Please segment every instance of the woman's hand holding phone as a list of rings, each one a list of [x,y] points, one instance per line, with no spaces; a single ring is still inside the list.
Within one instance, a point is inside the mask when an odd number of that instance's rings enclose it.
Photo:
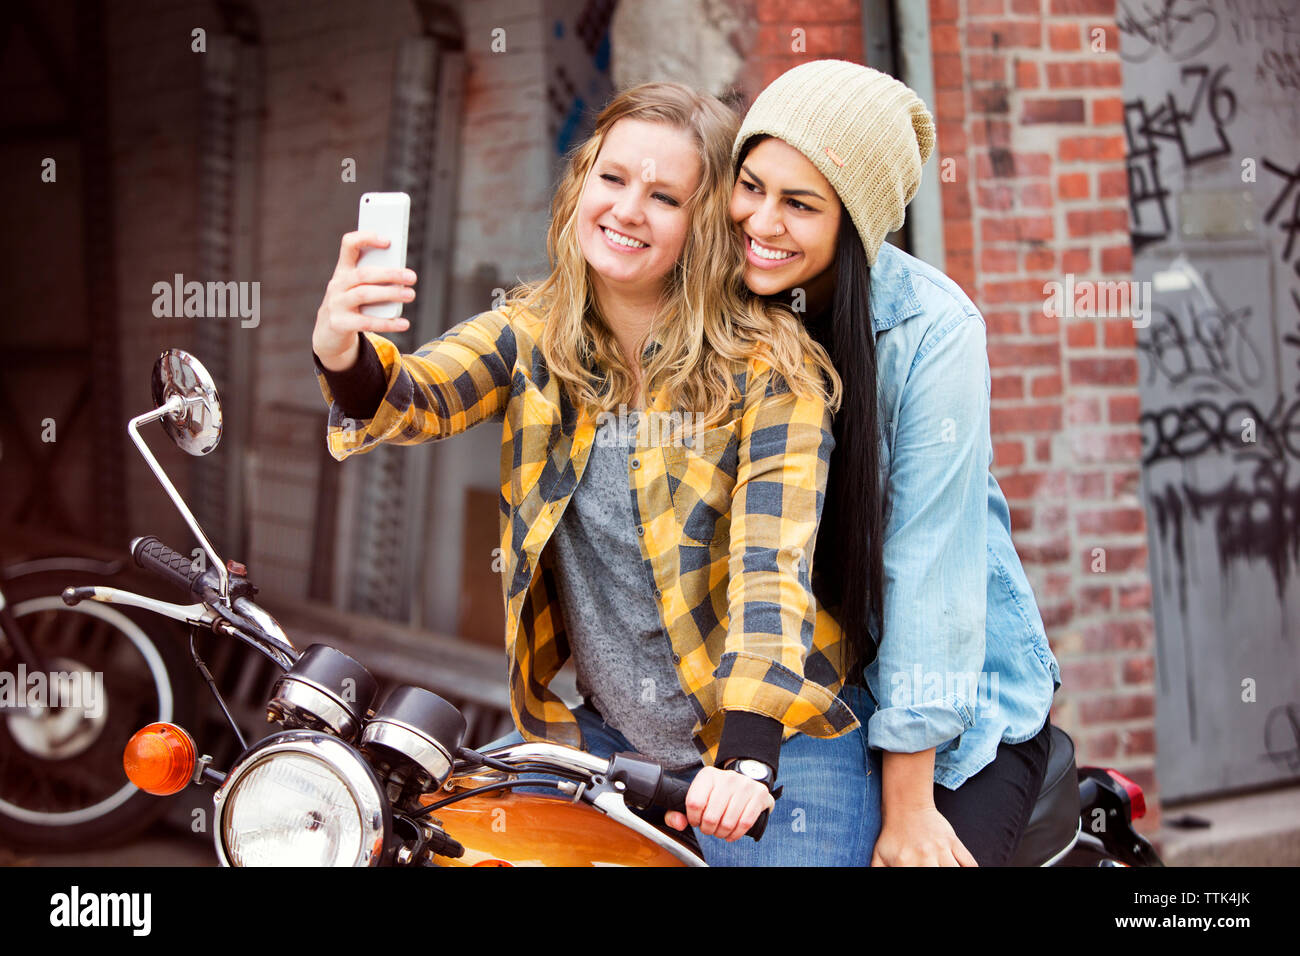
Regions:
[[[405,331],[410,325],[403,317],[379,318],[364,314],[360,308],[367,304],[396,301],[404,303],[414,301],[416,273],[410,269],[359,267],[358,262],[366,248],[386,248],[391,242],[372,232],[353,231],[343,235],[338,262],[319,309],[311,346],[324,367],[331,371],[345,371],[356,362],[359,352],[359,332],[364,331],[383,333]]]

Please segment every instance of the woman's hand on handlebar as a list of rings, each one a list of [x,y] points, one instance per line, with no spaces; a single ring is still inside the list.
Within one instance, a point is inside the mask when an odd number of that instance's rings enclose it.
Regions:
[[[744,836],[764,810],[770,810],[775,801],[765,785],[732,770],[704,767],[693,779],[686,800],[686,813],[671,811],[665,814],[665,823],[674,829],[683,830],[688,823],[706,834],[731,842]]]
[[[381,333],[404,331],[410,325],[405,318],[385,319],[365,315],[360,310],[362,305],[392,301],[411,302],[415,296],[416,272],[403,268],[359,268],[357,262],[366,247],[386,248],[390,241],[370,232],[353,232],[343,235],[338,261],[319,309],[311,346],[324,367],[332,371],[343,371],[355,364],[359,349],[359,331],[372,331]]]

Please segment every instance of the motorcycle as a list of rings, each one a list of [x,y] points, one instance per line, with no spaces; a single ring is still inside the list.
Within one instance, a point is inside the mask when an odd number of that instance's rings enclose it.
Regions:
[[[215,383],[196,358],[172,349],[158,358],[151,381],[155,409],[128,422],[131,438],[211,560],[204,568],[152,537],[136,538],[129,548],[135,562],[198,600],[183,606],[100,585],[65,588],[62,598],[70,607],[87,600],[143,609],[189,626],[191,656],[243,751],[229,771],[219,772],[183,727],[167,720],[150,723],[129,740],[122,759],[129,778],[142,790],[164,796],[204,782],[215,785],[212,835],[222,865],[405,866],[497,866],[538,865],[705,866],[690,830],[680,833],[657,824],[661,810],[683,810],[689,784],[665,772],[657,762],[630,752],[605,758],[543,741],[477,751],[463,745],[467,722],[453,704],[413,684],[395,687],[380,700],[377,680],[355,659],[321,643],[297,651],[270,613],[253,602],[257,591],[242,563],[222,561],[141,437],[139,427],[157,420],[174,442],[190,454],[207,455],[218,445],[222,415]],[[1075,768],[1069,737],[1054,727],[1048,773],[1016,863],[1023,865],[1161,865],[1147,842],[1130,828],[1144,806],[1140,788],[1111,771]],[[250,745],[232,716],[198,651],[197,639],[204,631],[235,640],[270,659],[279,670],[265,713],[280,728]],[[768,821],[766,812],[747,834],[759,840]]]
[[[143,793],[121,777],[121,749],[143,720],[190,722],[195,717],[188,658],[182,660],[171,625],[100,604],[68,608],[58,594],[71,575],[109,585],[129,582],[124,560],[105,561],[82,555],[52,555],[26,558],[0,568],[0,843],[16,849],[70,850],[104,846],[131,838],[168,809],[169,803]]]

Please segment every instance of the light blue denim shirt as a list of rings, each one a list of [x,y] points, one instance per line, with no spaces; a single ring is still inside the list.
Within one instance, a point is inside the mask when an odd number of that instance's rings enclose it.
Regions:
[[[1019,743],[1034,737],[1046,720],[1061,673],[1045,636],[1041,615],[1012,542],[1007,501],[989,470],[992,460],[989,413],[990,381],[984,321],[975,306],[954,282],[933,267],[885,243],[871,272],[870,306],[876,339],[882,448],[881,473],[888,495],[884,549],[884,621],[871,620],[879,654],[866,670],[867,685],[877,706],[868,723],[869,746],[897,753],[936,748],[935,782],[953,790],[992,761],[1000,742]]]

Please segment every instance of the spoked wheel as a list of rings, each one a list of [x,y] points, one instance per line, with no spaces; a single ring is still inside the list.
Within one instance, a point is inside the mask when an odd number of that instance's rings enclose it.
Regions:
[[[45,670],[35,676],[13,661],[5,665],[9,686],[0,685],[0,842],[19,848],[63,850],[101,846],[131,838],[166,811],[170,801],[140,791],[125,778],[122,751],[133,732],[156,720],[190,723],[193,713],[193,684],[182,632],[149,614],[145,623],[121,609],[88,601],[68,608],[55,591],[31,596],[32,587],[15,583],[4,586],[16,619],[32,646],[45,660]]]

